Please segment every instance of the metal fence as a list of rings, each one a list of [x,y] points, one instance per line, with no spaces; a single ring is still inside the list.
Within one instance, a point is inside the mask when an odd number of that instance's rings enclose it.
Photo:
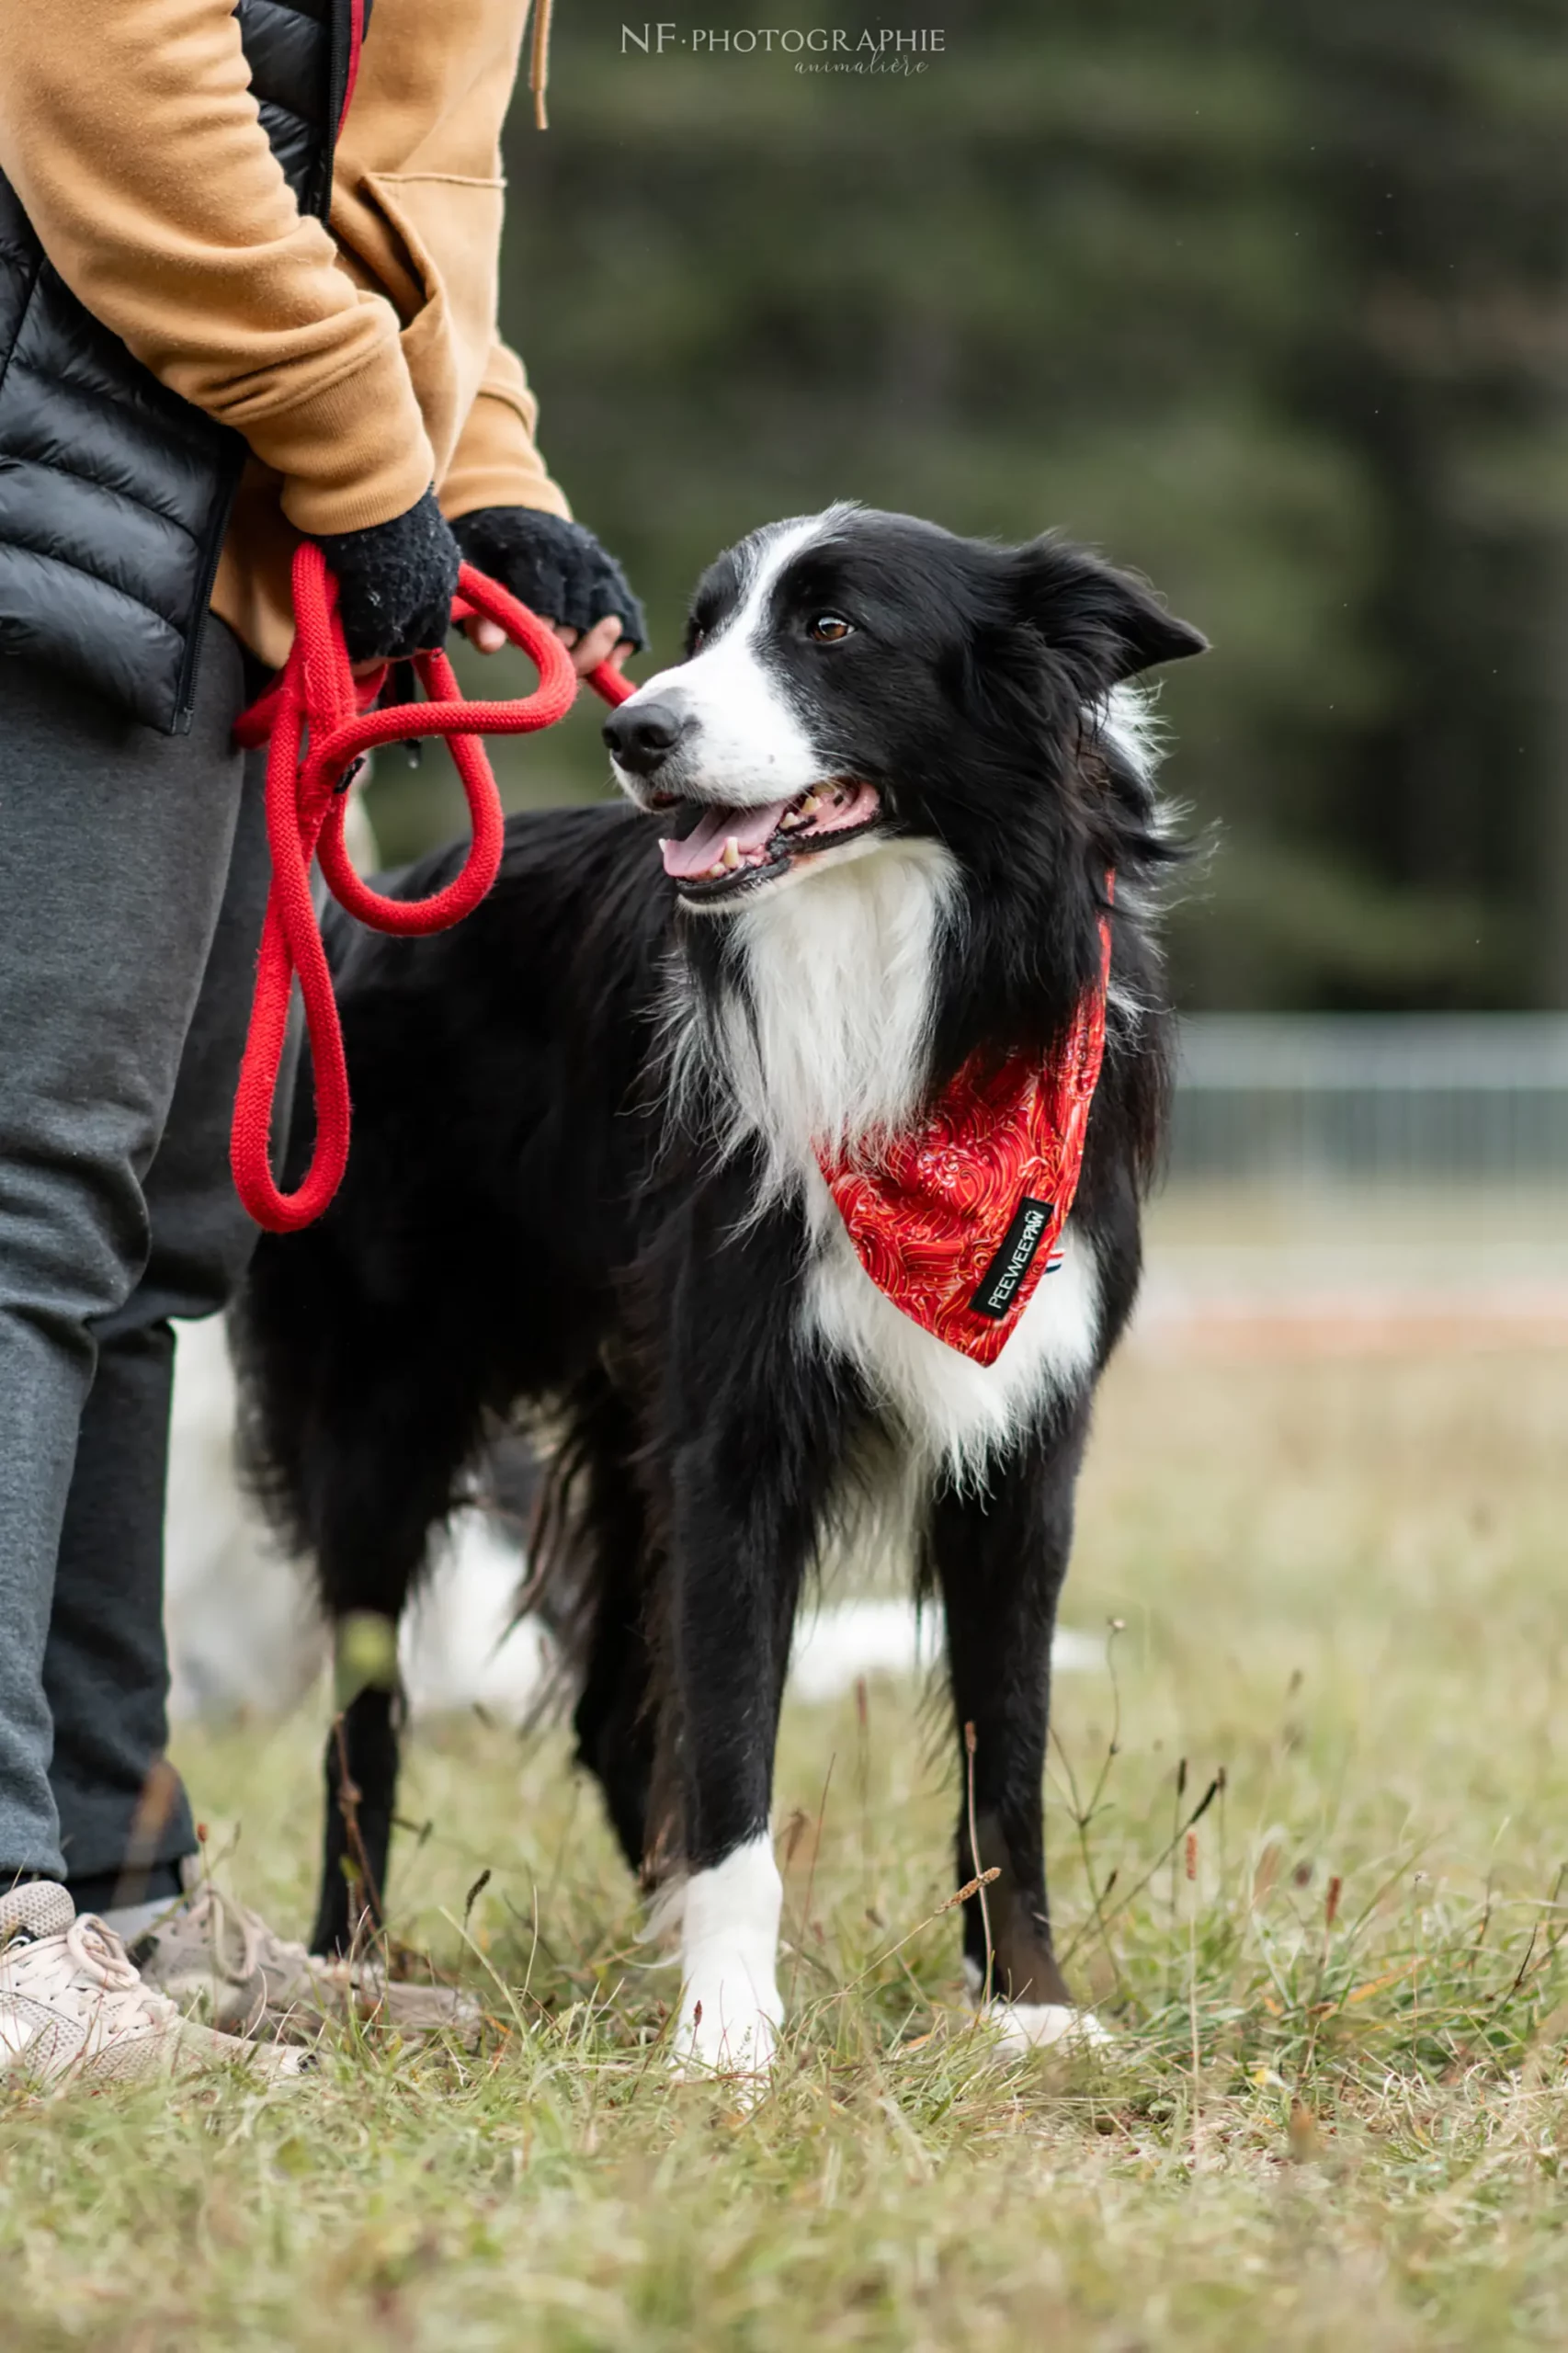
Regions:
[[[1188,1018],[1183,1029],[1170,1165],[1171,1178],[1305,1184],[1337,1180],[1413,1186],[1472,1183],[1525,1187],[1568,1181],[1568,1017],[1551,1015],[1449,1017],[1204,1016]]]

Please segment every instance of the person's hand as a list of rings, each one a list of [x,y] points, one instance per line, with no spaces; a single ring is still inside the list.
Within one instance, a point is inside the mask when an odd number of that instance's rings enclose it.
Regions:
[[[543,511],[523,507],[486,508],[458,518],[452,529],[464,559],[506,587],[551,626],[583,676],[607,660],[617,670],[646,641],[643,611],[618,563],[585,528]],[[463,625],[472,643],[483,654],[495,653],[508,641],[497,623],[475,616]]]
[[[605,661],[619,671],[636,648],[631,640],[623,636],[620,616],[611,613],[583,633],[565,624],[551,620],[551,632],[572,654],[574,667],[579,676],[585,676]],[[500,624],[477,614],[462,623],[467,637],[479,652],[488,654],[501,651],[509,642]]]
[[[339,614],[349,660],[360,669],[442,645],[449,629],[461,557],[457,540],[428,490],[412,508],[387,522],[343,533],[315,535],[337,584]]]

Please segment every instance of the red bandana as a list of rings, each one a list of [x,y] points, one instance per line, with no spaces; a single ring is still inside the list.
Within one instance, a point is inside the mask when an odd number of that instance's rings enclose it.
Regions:
[[[853,1155],[834,1163],[819,1152],[819,1164],[863,1267],[899,1310],[951,1347],[984,1365],[1000,1355],[1042,1276],[1062,1264],[1059,1245],[1078,1186],[1088,1118],[1102,1063],[1110,947],[1109,925],[1103,923],[1100,980],[1085,993],[1060,1056],[1044,1070],[1018,1056],[983,1078],[972,1062],[960,1070],[920,1128],[896,1140],[873,1160]]]

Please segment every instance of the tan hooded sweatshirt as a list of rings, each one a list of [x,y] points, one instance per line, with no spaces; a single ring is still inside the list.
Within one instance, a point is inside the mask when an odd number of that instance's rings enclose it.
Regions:
[[[529,0],[377,0],[337,156],[329,228],[301,214],[261,127],[230,0],[0,0],[0,159],[59,275],[165,384],[244,434],[252,451],[213,592],[213,607],[267,662],[280,663],[290,641],[287,564],[300,531],[345,531],[403,513],[433,481],[449,517],[496,504],[570,512],[533,444],[536,405],[519,360],[498,338],[495,323],[504,191],[498,142],[517,74]]]

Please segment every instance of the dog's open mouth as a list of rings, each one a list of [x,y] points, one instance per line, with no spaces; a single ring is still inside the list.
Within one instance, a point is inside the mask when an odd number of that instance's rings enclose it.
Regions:
[[[660,842],[665,872],[679,882],[682,897],[705,902],[738,892],[788,871],[800,858],[869,831],[881,816],[881,796],[876,787],[864,780],[840,778],[808,788],[790,800],[743,807],[650,795],[654,813],[672,822],[672,832]]]

